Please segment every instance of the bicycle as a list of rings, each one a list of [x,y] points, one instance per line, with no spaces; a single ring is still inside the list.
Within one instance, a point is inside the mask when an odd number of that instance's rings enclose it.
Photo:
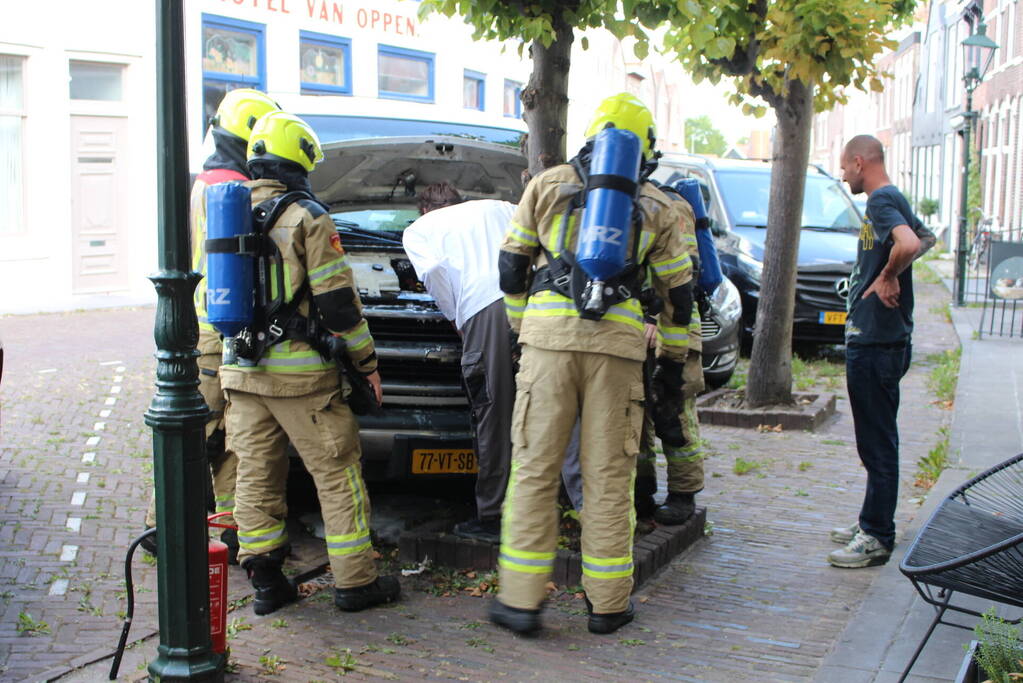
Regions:
[[[977,269],[985,260],[993,231],[992,226],[994,221],[993,217],[985,216],[981,208],[972,209],[979,214],[980,218],[977,222],[968,252],[968,263],[970,269]]]

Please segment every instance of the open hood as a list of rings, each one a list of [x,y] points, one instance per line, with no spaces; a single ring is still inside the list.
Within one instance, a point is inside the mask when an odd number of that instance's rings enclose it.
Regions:
[[[522,173],[526,168],[526,160],[516,149],[508,146],[451,136],[432,136],[428,137],[402,137],[350,140],[328,143],[323,147],[324,159],[309,175],[312,188],[318,199],[335,209],[347,204],[363,202],[409,204],[414,203],[415,192],[431,184],[447,181],[460,191],[465,199],[499,199],[517,203],[522,191]]]

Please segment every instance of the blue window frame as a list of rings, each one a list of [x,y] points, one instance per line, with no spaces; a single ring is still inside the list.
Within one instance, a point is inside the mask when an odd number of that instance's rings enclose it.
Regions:
[[[352,95],[351,40],[347,38],[300,30],[300,77],[302,94]]]
[[[463,80],[463,107],[467,109],[473,109],[481,111],[485,111],[485,74],[467,69],[465,69]]]
[[[378,45],[378,97],[389,98],[431,103],[435,101],[435,55],[431,53],[384,45]]]
[[[503,102],[503,115],[507,117],[521,118],[521,95],[523,84],[512,80],[505,79],[504,83]]]
[[[204,129],[214,114],[224,94],[233,89],[247,87],[266,91],[265,39],[265,25],[203,13],[202,18],[202,56]]]

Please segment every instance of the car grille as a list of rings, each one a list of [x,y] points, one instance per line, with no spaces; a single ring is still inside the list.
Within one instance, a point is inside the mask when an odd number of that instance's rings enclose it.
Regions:
[[[467,406],[467,401],[462,386],[461,368],[459,361],[461,342],[452,325],[435,309],[368,305],[363,309],[377,347],[379,367],[383,384],[385,405],[444,406]]]
[[[367,319],[374,339],[415,342],[442,342],[458,341],[458,337],[450,322],[445,319],[424,319],[411,316],[402,318],[394,317],[377,317],[367,310]]]
[[[836,287],[836,283],[850,275],[849,268],[832,268],[827,269],[803,268],[798,270],[796,293],[799,300],[805,304],[822,311],[844,311],[846,307],[846,299],[839,296]]]
[[[721,328],[717,321],[712,318],[701,319],[701,337],[705,339],[714,337],[720,333]]]

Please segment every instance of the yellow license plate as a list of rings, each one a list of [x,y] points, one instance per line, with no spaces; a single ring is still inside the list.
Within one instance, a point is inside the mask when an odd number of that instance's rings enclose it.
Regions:
[[[412,474],[473,474],[478,472],[478,464],[476,455],[473,449],[413,449],[412,454]]]
[[[839,325],[843,325],[846,323],[847,313],[843,311],[841,312],[828,311],[828,312],[820,312],[819,322],[822,324]]]

